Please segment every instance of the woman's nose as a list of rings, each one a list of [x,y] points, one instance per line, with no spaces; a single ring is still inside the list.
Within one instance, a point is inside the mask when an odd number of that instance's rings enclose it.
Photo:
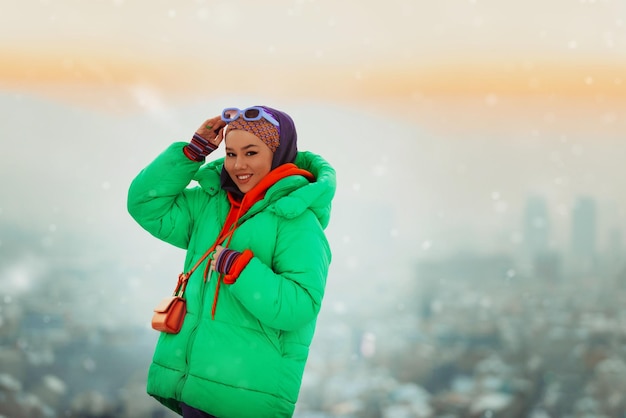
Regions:
[[[245,166],[245,162],[244,159],[238,156],[237,155],[235,162],[235,168],[239,169],[244,167]]]

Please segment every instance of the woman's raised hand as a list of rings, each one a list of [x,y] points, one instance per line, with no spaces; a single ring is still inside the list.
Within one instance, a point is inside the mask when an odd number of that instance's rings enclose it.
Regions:
[[[217,148],[223,139],[223,130],[226,124],[221,118],[221,116],[216,116],[206,120],[196,131],[196,134],[209,142]]]

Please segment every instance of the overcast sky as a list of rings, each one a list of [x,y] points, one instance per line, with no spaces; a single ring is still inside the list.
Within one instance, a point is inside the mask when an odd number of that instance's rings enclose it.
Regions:
[[[29,90],[110,109],[137,103],[137,89],[152,89],[169,100],[236,92],[284,97],[352,102],[406,102],[423,112],[425,97],[439,103],[442,96],[476,96],[492,104],[511,96],[547,96],[612,99],[625,97],[626,85],[626,3],[622,0],[538,0],[514,1],[488,0],[387,1],[327,0],[219,1],[197,0],[112,0],[108,1],[54,0],[0,1],[0,88]]]

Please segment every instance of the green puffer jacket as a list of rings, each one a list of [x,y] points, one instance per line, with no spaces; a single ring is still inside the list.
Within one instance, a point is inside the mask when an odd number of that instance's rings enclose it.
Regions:
[[[255,254],[233,285],[221,284],[214,319],[211,315],[218,273],[213,272],[206,284],[202,277],[206,262],[200,265],[190,279],[185,293],[188,312],[180,334],[160,334],[149,371],[147,392],[172,410],[180,413],[179,401],[221,418],[270,417],[292,417],[324,292],[331,254],[324,230],[329,222],[331,203],[336,187],[335,171],[324,159],[310,152],[298,152],[295,165],[314,174],[314,183],[298,175],[282,178],[240,220],[229,247],[239,251],[250,250]],[[188,271],[215,241],[224,223],[230,207],[227,195],[219,186],[223,159],[204,164],[191,161],[183,154],[183,142],[172,144],[133,180],[128,193],[128,211],[138,223],[157,238],[187,250],[184,270]],[[189,186],[194,179],[199,185]]]

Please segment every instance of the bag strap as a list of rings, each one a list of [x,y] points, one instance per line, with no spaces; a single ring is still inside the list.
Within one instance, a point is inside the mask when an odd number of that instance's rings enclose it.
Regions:
[[[199,266],[210,254],[215,249],[216,245],[215,244],[205,252],[205,253],[195,264],[188,272],[184,273],[184,272],[179,274],[178,282],[173,295],[176,296],[182,296],[185,290],[189,278],[193,273]]]
[[[219,243],[224,241],[228,236],[228,242],[226,246],[229,244],[235,229],[235,225],[233,223],[227,231],[219,236],[216,241],[204,254],[187,273],[180,273],[178,281],[176,288],[174,292],[174,296],[182,296],[185,290],[189,278],[193,273],[199,266],[215,249]],[[210,263],[207,264],[204,274],[205,280],[207,275]],[[219,280],[218,283],[219,286]]]
[[[183,273],[187,276],[187,280],[199,266],[210,254],[210,253],[214,251],[216,247],[215,243],[214,245],[209,248],[205,253],[195,264],[187,273]]]

